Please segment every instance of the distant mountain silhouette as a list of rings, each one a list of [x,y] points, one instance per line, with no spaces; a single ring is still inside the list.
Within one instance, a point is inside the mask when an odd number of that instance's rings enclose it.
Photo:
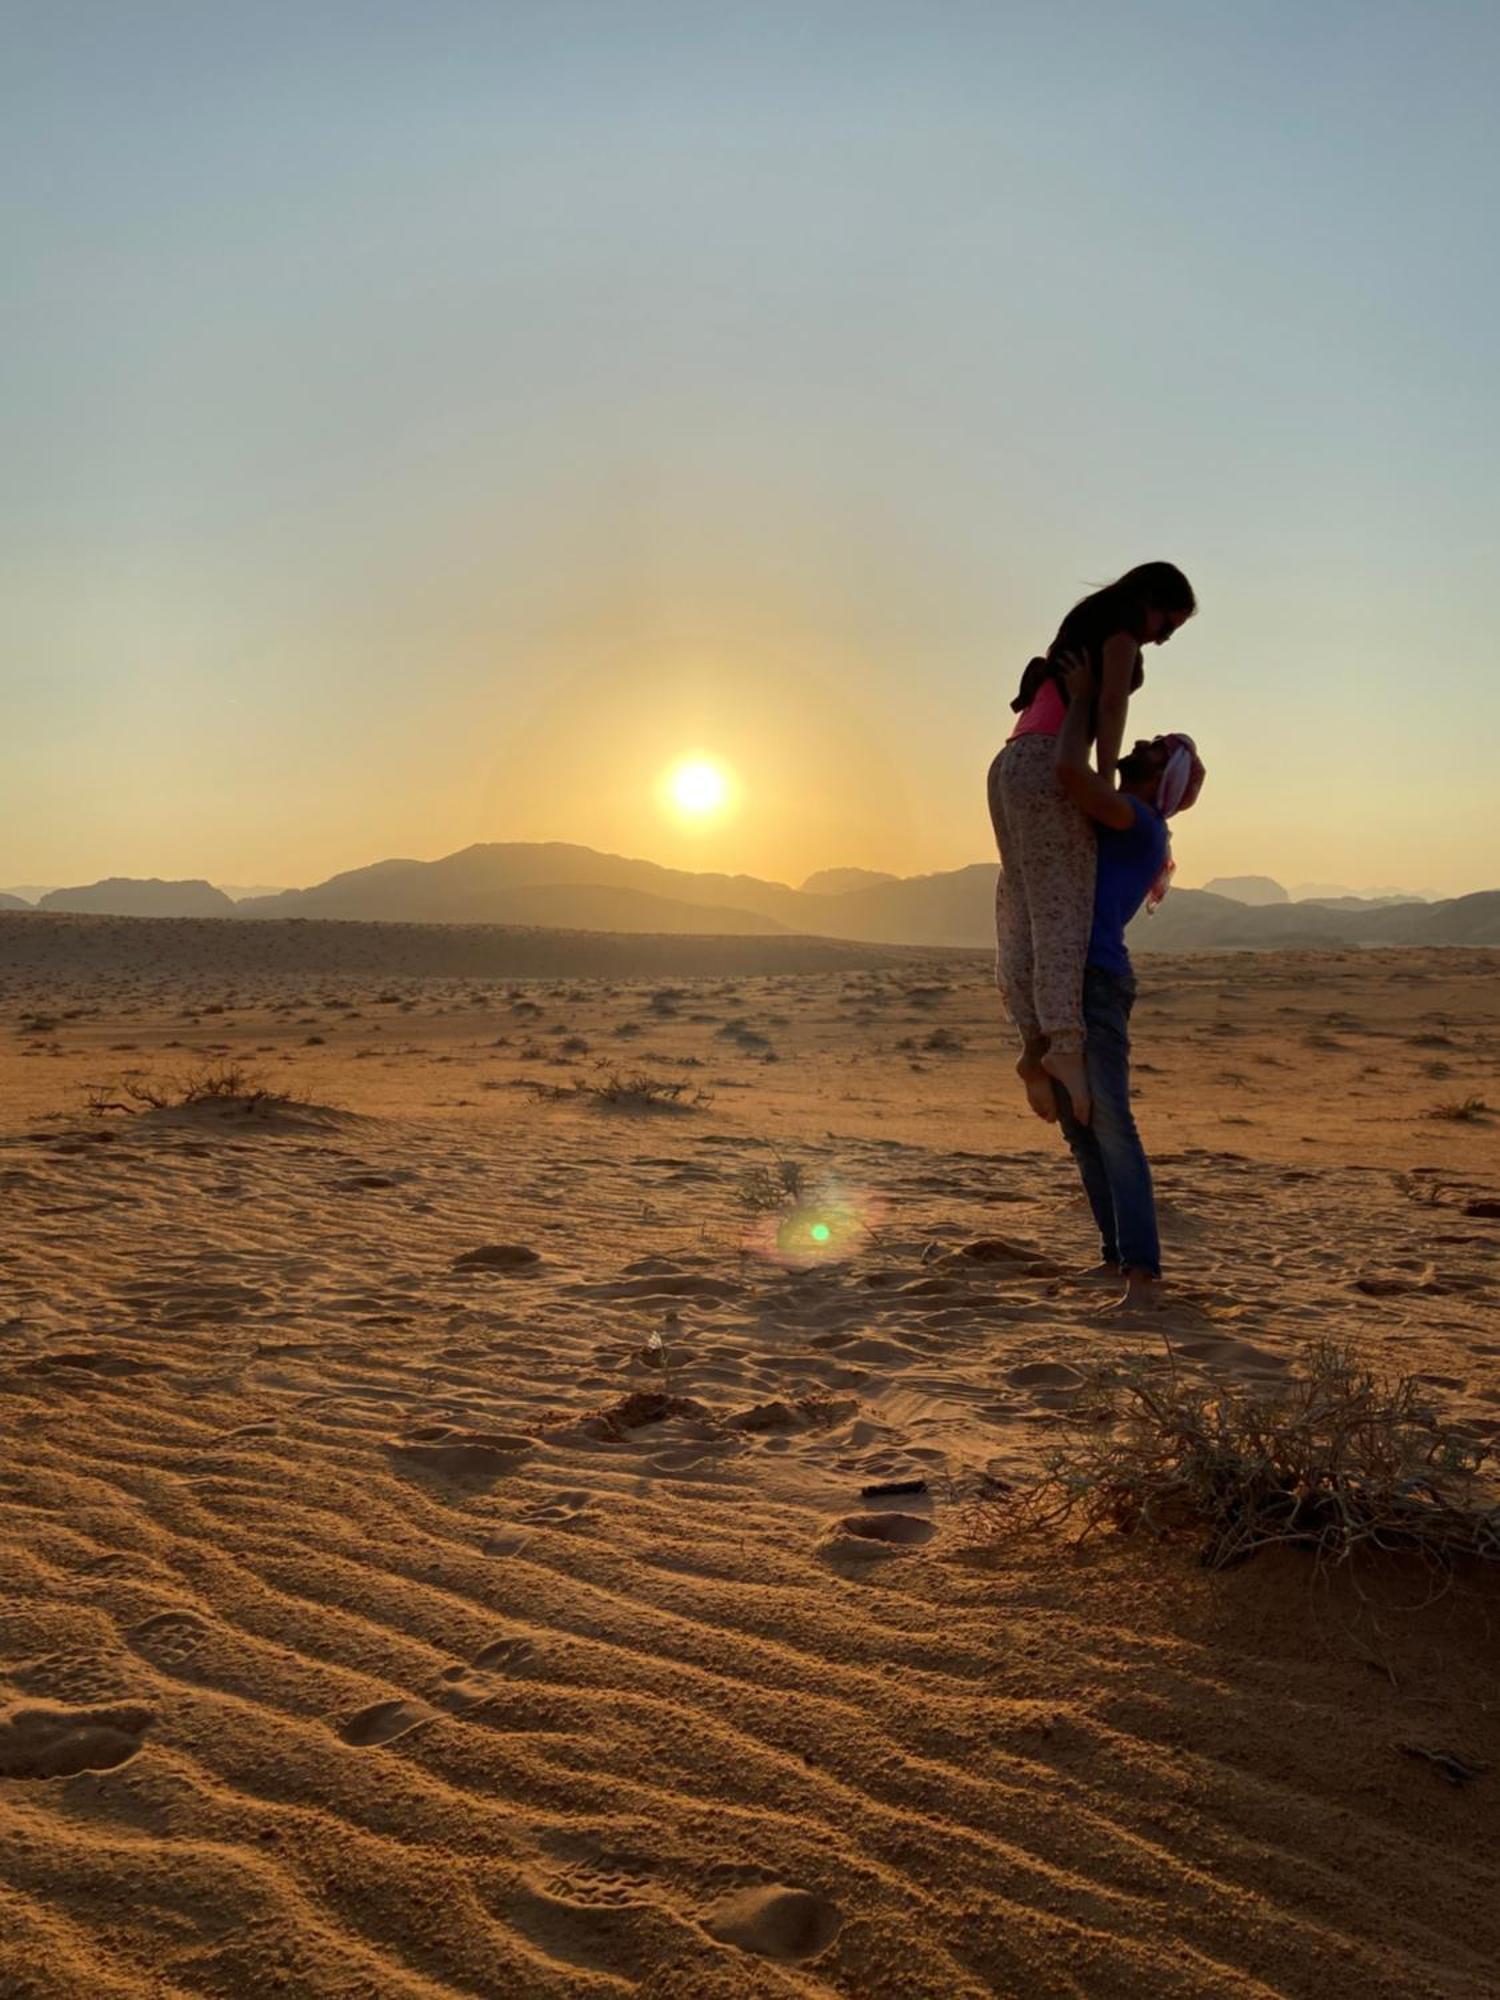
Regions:
[[[780,928],[799,931],[821,928],[800,921],[800,892],[751,877],[685,872],[564,843],[492,843],[473,846],[432,862],[390,860],[340,874],[315,887],[242,900],[232,908],[239,917],[331,917],[386,921],[528,923],[550,927],[755,933]],[[696,913],[692,922],[670,914],[686,904]],[[593,908],[600,921],[586,921],[580,910]]]
[[[394,859],[342,874],[310,889],[243,901],[233,907],[239,918],[331,917],[391,921],[525,923],[554,927],[741,934],[776,930],[868,942],[969,946],[992,933],[995,869],[989,862],[941,874],[903,879],[875,877],[867,886],[830,893],[809,892],[747,876],[690,873],[563,843],[499,843],[476,846],[430,863]]]
[[[24,899],[4,892],[0,892],[0,909],[15,910],[31,909],[33,905]]]
[[[1439,900],[1429,892],[1380,885],[1358,892],[1346,885],[1313,883],[1292,885],[1290,892],[1293,901],[1314,901],[1341,904],[1348,902],[1368,903],[1395,902],[1427,902]]]
[[[748,876],[684,872],[567,843],[480,844],[431,862],[395,859],[339,874],[314,887],[234,902],[209,884],[114,881],[49,894],[43,907],[118,915],[216,915],[234,919],[309,918],[425,924],[487,924],[635,935],[803,936],[877,945],[991,949],[996,866],[991,862],[910,878],[885,877],[874,871],[829,871],[811,880],[855,876],[859,886],[807,890]],[[1139,917],[1130,931],[1134,949],[1148,951],[1349,947],[1372,945],[1500,945],[1500,890],[1434,903],[1283,902],[1255,905],[1206,891],[1177,889],[1153,918]]]
[[[1347,895],[1300,898],[1294,900],[1327,908],[1352,910],[1423,903],[1429,899],[1412,895],[1362,896],[1351,893]]]
[[[233,914],[235,906],[230,898],[204,880],[173,881],[111,878],[91,885],[53,890],[41,898],[38,908],[49,911],[120,916],[199,917]]]
[[[841,867],[816,871],[801,884],[802,892],[810,894],[835,894],[891,882],[901,879],[887,871],[878,871],[857,867]]]
[[[748,876],[686,872],[565,843],[496,843],[477,845],[430,863],[396,859],[342,874],[312,888],[239,902],[232,912],[239,917],[332,917],[411,922],[510,923],[620,931],[741,934],[780,931],[869,943],[988,948],[992,945],[995,866],[991,861],[920,877],[873,879],[858,887],[810,892]],[[1500,944],[1500,892],[1443,903],[1384,906],[1365,902],[1350,911],[1313,903],[1254,906],[1205,891],[1175,890],[1154,918],[1139,918],[1131,931],[1136,949],[1161,950],[1418,943]]]
[[[1204,892],[1217,895],[1249,906],[1281,905],[1291,901],[1287,890],[1272,878],[1256,875],[1214,878],[1204,885]]]
[[[1362,904],[1347,908],[1312,902],[1252,908],[1202,891],[1174,890],[1153,918],[1138,916],[1129,933],[1133,950],[1254,949],[1437,945],[1500,946],[1500,890],[1434,903]]]

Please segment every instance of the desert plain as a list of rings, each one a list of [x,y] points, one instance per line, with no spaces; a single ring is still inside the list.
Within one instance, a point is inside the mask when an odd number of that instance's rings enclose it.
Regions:
[[[1326,1574],[1293,1550],[1212,1572],[1181,1542],[977,1531],[973,1492],[1034,1477],[1091,1369],[1120,1363],[1272,1385],[1329,1337],[1424,1381],[1464,1437],[1500,1441],[1500,953],[1463,950],[1141,957],[1135,1043],[1140,1119],[1156,1168],[1173,1304],[1156,1322],[1129,1323],[1074,1277],[1098,1252],[1067,1153],[1023,1103],[985,958],[783,939],[653,939],[356,924],[0,917],[0,1996],[316,1995],[984,2000],[984,1996],[1489,1996],[1500,1986],[1500,1595],[1485,1575],[1432,1579],[1401,1562]]]

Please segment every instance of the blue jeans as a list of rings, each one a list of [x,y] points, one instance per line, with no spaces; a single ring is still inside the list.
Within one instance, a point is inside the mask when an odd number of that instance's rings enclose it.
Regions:
[[[1093,1104],[1091,1125],[1082,1125],[1074,1118],[1070,1099],[1061,1084],[1053,1084],[1062,1128],[1072,1151],[1101,1237],[1103,1261],[1158,1277],[1162,1269],[1151,1171],[1131,1109],[1129,1073],[1129,1019],[1136,995],[1135,982],[1090,965],[1084,979],[1085,1062]]]

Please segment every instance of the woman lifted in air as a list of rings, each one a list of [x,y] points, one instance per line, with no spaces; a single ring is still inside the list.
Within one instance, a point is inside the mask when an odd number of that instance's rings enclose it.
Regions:
[[[1098,777],[1112,786],[1124,740],[1130,696],[1144,683],[1143,646],[1164,644],[1196,610],[1195,594],[1183,572],[1167,562],[1152,562],[1136,567],[1070,609],[1045,655],[1030,661],[1012,706],[1020,718],[988,771],[988,801],[1001,862],[996,902],[997,983],[1023,1043],[1017,1069],[1034,1110],[1055,1118],[1054,1079],[1065,1087],[1075,1118],[1086,1124],[1092,1112],[1084,1053],[1083,982],[1094,909],[1097,842],[1093,822],[1062,786],[1056,768],[1058,742],[1068,710],[1067,674],[1075,667],[1086,669],[1090,698],[1089,732]]]

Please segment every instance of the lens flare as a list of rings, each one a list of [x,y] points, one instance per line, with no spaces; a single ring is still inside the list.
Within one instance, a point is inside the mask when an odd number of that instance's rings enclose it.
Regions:
[[[747,1245],[769,1261],[795,1270],[847,1262],[864,1250],[876,1221],[876,1204],[869,1195],[841,1183],[827,1181],[804,1189],[793,1205],[761,1219]]]

